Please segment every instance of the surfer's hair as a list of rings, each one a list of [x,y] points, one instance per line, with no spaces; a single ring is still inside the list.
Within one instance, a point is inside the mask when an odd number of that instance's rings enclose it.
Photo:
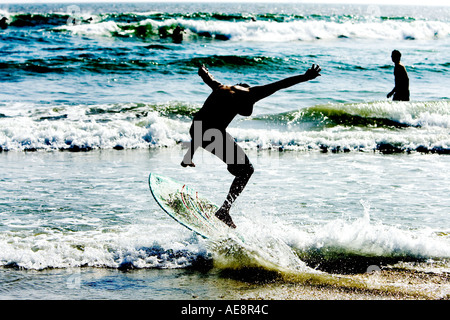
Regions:
[[[392,57],[397,60],[400,61],[401,57],[401,55],[400,51],[396,50],[393,50],[392,53]]]

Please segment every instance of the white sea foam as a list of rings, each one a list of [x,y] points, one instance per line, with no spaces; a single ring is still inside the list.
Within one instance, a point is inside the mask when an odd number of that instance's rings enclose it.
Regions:
[[[98,231],[93,231],[65,233],[43,228],[36,234],[25,231],[19,235],[13,232],[5,232],[0,235],[0,266],[15,266],[27,269],[66,268],[85,266],[119,268],[125,264],[131,264],[137,268],[181,268],[188,267],[199,256],[206,255],[204,244],[200,243],[195,239],[188,241],[190,237],[188,232],[183,233],[187,239],[182,238],[178,228],[172,228],[167,225],[164,232],[165,238],[154,239],[152,236],[157,228],[147,225],[141,226],[133,225],[113,232],[102,231],[100,226]]]
[[[450,255],[450,245],[448,237],[440,237],[427,230],[405,230],[371,221],[367,215],[354,221],[334,220],[323,226],[310,227],[308,231],[296,226],[273,223],[269,226],[264,226],[257,219],[252,221],[240,220],[246,243],[241,245],[234,243],[216,243],[212,245],[173,223],[167,224],[160,222],[157,226],[145,224],[103,230],[100,226],[93,231],[63,232],[42,227],[40,232],[23,231],[19,234],[14,232],[3,232],[0,236],[0,266],[14,266],[27,269],[66,268],[85,266],[116,268],[120,268],[127,264],[136,268],[187,268],[199,258],[208,259],[215,258],[221,267],[239,267],[258,266],[273,269],[313,272],[292,250],[303,251],[321,251],[328,255],[356,255],[368,257],[383,257],[403,259],[448,259]],[[165,234],[155,239],[154,234]],[[219,252],[226,252],[225,257]]]
[[[102,36],[111,36],[113,32],[118,32],[120,29],[114,21],[107,21],[103,22],[87,24],[65,25],[53,28],[56,30],[66,30],[71,32],[75,34],[87,35]]]
[[[314,234],[306,237],[302,237],[296,241],[296,247],[306,249],[314,248],[327,251],[346,252],[366,256],[395,257],[434,258],[450,258],[450,245],[448,238],[440,237],[434,234],[429,230],[423,230],[418,232],[417,230],[402,230],[397,227],[385,225],[380,222],[371,222],[369,216],[365,216],[354,221],[337,220],[316,228]]]
[[[276,123],[253,128],[252,124],[257,120],[246,120],[237,125],[232,125],[228,130],[245,149],[275,149],[304,151],[329,149],[339,151],[371,151],[376,150],[378,146],[388,144],[403,151],[426,150],[450,150],[450,116],[447,100],[435,102],[393,103],[386,102],[320,106],[298,111],[300,113],[316,111],[325,120],[331,115],[338,115],[342,113],[367,119],[385,119],[408,127],[397,129],[374,125],[360,126],[351,122],[344,125],[325,126],[319,130],[300,130],[295,125],[296,119],[287,121],[280,127]],[[146,112],[145,116],[137,117],[134,111],[127,111],[93,114],[89,113],[90,107],[80,106],[63,107],[59,110],[38,108],[33,112],[33,107],[7,108],[0,110],[5,116],[0,119],[0,150],[55,150],[74,149],[81,150],[118,148],[123,149],[158,147],[172,147],[190,140],[189,132],[190,120],[166,116],[156,111]],[[99,106],[107,110],[110,106]]]
[[[238,22],[230,21],[202,20],[195,20],[180,18],[170,18],[162,21],[147,19],[141,21],[136,25],[151,25],[155,32],[161,27],[171,27],[175,25],[182,26],[185,30],[186,38],[209,33],[212,37],[219,35],[234,41],[264,41],[275,42],[298,41],[329,40],[341,38],[363,39],[420,40],[444,39],[450,37],[450,23],[441,21],[429,21],[425,20],[411,21],[395,21],[391,20],[383,21],[355,21],[351,20],[339,22],[335,21],[309,20],[279,22],[271,21],[242,21]],[[81,24],[72,26],[68,25],[56,27],[55,30],[68,30],[76,34],[93,35],[103,35],[110,36],[114,32],[120,32],[122,28],[113,21],[107,21],[88,24]],[[132,33],[129,28],[124,33]]]
[[[300,229],[296,226],[279,225],[276,227],[278,235],[288,243],[305,258],[311,254],[315,257],[319,254],[332,263],[339,263],[339,259],[345,258],[360,257],[372,258],[377,257],[381,261],[386,258],[393,262],[397,261],[441,261],[439,272],[450,270],[448,262],[450,255],[450,241],[449,237],[439,235],[433,230],[427,228],[407,230],[398,226],[388,225],[374,219],[370,215],[370,208],[366,205],[363,216],[354,220],[335,219],[323,225],[311,226],[307,229]],[[433,269],[432,263],[430,267],[429,271]]]
[[[129,121],[126,114],[118,115],[109,115],[107,119],[101,116],[96,115],[86,116],[84,107],[75,107],[64,110],[67,112],[62,119],[56,120],[46,119],[37,121],[35,117],[29,117],[25,114],[0,119],[2,126],[0,130],[0,145],[3,150],[63,150],[75,147],[85,149],[110,149],[115,147],[126,148],[142,148],[154,146],[174,146],[177,142],[188,139],[188,124],[178,121],[159,116],[157,112],[150,112],[144,119]],[[47,116],[51,117],[55,113],[51,111]]]
[[[414,39],[419,40],[445,38],[450,37],[450,24],[445,22],[437,21],[415,21],[411,22],[401,21],[364,22],[350,21],[341,22],[313,20],[291,21],[280,23],[281,22],[261,21],[239,22],[217,21],[202,21],[179,19],[170,19],[162,22],[150,20],[142,21],[141,24],[151,24],[155,27],[164,26],[168,26],[176,24],[183,26],[185,29],[194,34],[208,33],[212,35],[226,35],[230,40],[243,41],[295,41],[297,40],[308,41],[319,39],[353,38],[360,39],[390,39],[395,40]]]
[[[238,140],[241,145],[250,149],[274,149],[281,148],[285,150],[298,151],[319,150],[324,147],[334,150],[363,151],[372,151],[376,149],[379,144],[389,144],[403,148],[413,150],[420,146],[426,147],[430,149],[437,147],[448,148],[450,145],[450,139],[447,131],[424,130],[419,132],[414,129],[406,129],[401,133],[381,129],[379,130],[347,129],[343,127],[336,127],[316,132],[312,131],[292,132],[288,133],[276,130],[242,129],[229,130]]]

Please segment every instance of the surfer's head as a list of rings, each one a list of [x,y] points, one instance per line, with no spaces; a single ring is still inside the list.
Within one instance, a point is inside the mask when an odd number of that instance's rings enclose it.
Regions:
[[[391,56],[393,62],[395,63],[399,63],[401,58],[401,53],[397,50],[393,50]]]

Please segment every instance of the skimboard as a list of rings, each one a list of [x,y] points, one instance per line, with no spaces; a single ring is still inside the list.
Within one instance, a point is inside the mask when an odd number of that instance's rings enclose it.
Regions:
[[[231,229],[224,223],[215,217],[215,212],[220,208],[212,202],[198,193],[187,185],[176,181],[170,178],[159,175],[154,173],[150,173],[149,178],[149,186],[152,194],[159,206],[172,218],[185,227],[205,238],[217,238],[222,236],[226,236]]]

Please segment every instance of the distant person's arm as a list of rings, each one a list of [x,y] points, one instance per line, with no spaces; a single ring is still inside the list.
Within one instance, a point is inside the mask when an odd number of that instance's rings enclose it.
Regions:
[[[394,94],[396,90],[395,86],[394,88],[391,92],[390,91],[387,95],[388,100],[391,96],[392,98],[393,93]]]
[[[397,87],[396,89],[398,79],[397,78],[397,66],[395,66],[394,70],[395,84],[394,88],[387,94],[387,97],[388,99],[394,95],[394,94],[397,90]]]
[[[320,67],[313,64],[311,68],[307,70],[304,74],[291,77],[272,83],[265,85],[260,86],[256,86],[249,88],[252,100],[255,102],[264,98],[265,98],[282,89],[290,87],[299,83],[308,81],[314,79],[319,76],[321,76],[319,72],[321,71]]]
[[[409,90],[409,78],[405,67],[401,64],[397,64],[394,69],[395,85],[391,92],[388,93],[387,98],[389,98],[396,93],[399,93],[404,92]]]
[[[215,80],[213,76],[209,73],[208,69],[203,65],[201,66],[200,66],[198,70],[198,74],[202,79],[210,88],[214,90],[221,85],[222,85],[219,81]]]

